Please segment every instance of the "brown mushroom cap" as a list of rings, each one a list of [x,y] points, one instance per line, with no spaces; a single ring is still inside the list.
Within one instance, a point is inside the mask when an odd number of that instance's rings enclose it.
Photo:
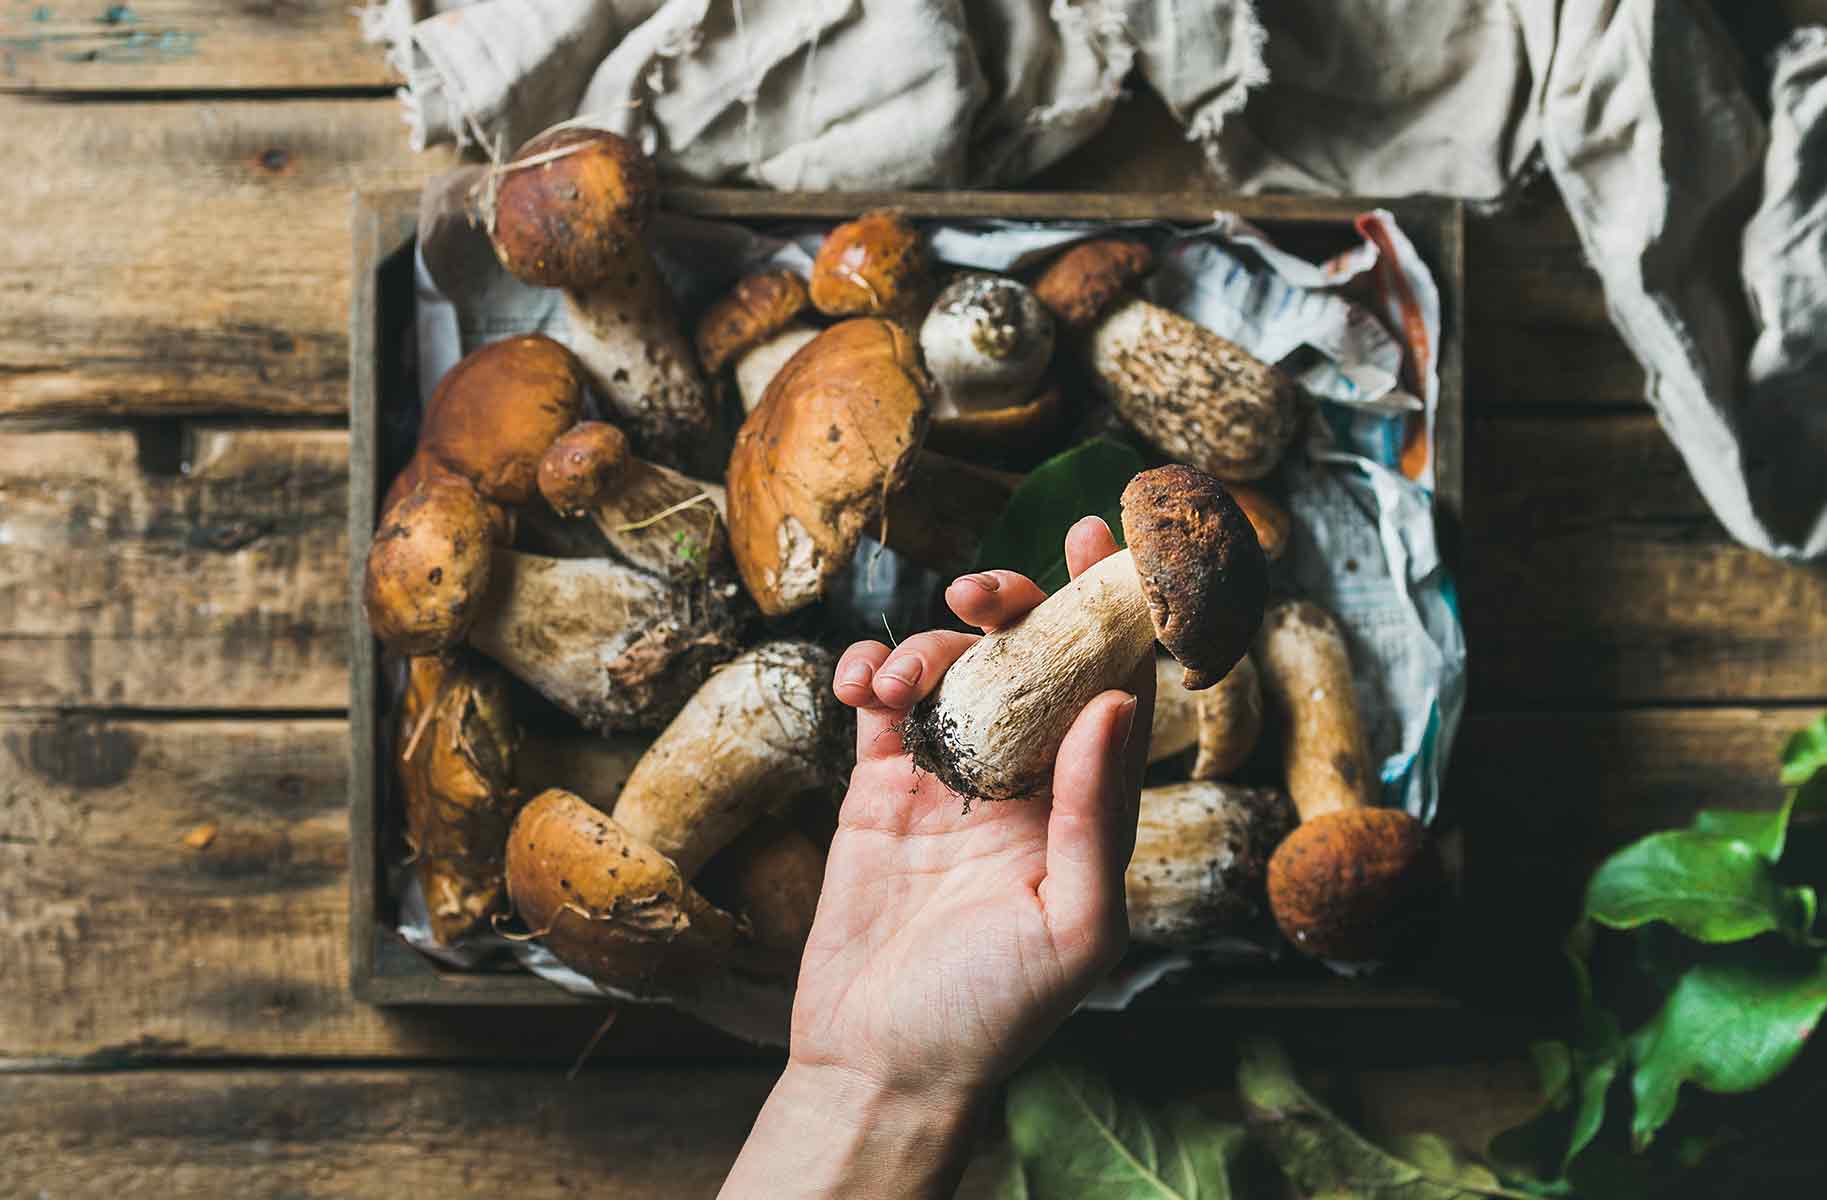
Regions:
[[[476,618],[488,590],[493,528],[490,507],[466,481],[448,476],[432,476],[390,509],[373,539],[366,564],[363,597],[364,610],[375,635],[390,648],[412,655],[429,654],[449,647],[462,638]]]
[[[1292,528],[1292,518],[1289,511],[1264,491],[1244,485],[1233,484],[1227,489],[1249,519],[1267,558],[1271,562],[1279,560],[1286,551]]]
[[[512,161],[483,185],[494,187],[491,239],[502,266],[518,278],[533,285],[581,290],[605,279],[618,270],[657,206],[658,182],[654,166],[632,141],[598,129],[570,128],[544,132],[522,145]],[[516,166],[546,156],[545,161]]]
[[[1267,564],[1247,516],[1215,478],[1190,467],[1174,464],[1139,473],[1126,487],[1121,498],[1123,528],[1160,641],[1186,669],[1185,684],[1191,690],[1212,686],[1224,677],[1249,648],[1261,625],[1267,592]]]
[[[1438,879],[1423,825],[1404,811],[1387,808],[1355,808],[1332,811],[1303,823],[1281,843],[1268,864],[1268,887],[1271,906],[1281,931],[1303,954],[1354,963],[1382,958],[1428,919],[1427,902]]]
[[[1146,273],[1153,265],[1153,254],[1145,244],[1130,239],[1108,238],[1083,242],[1069,249],[1052,262],[1032,289],[1057,320],[1069,328],[1082,329],[1092,324],[1107,305],[1135,279]]]
[[[928,283],[927,257],[919,232],[898,209],[874,209],[832,230],[819,247],[810,283],[810,299],[821,312],[836,317],[863,315],[887,316],[900,314],[918,302]]]
[[[700,320],[695,335],[700,362],[707,372],[716,373],[729,361],[790,325],[811,303],[805,282],[793,271],[780,267],[747,276],[728,294],[712,305]]]
[[[577,421],[583,399],[583,368],[567,348],[544,335],[524,335],[496,342],[472,352],[444,375],[428,407],[420,434],[420,450],[443,467],[471,481],[489,499],[516,506],[534,499],[539,462],[548,447]]]
[[[607,489],[628,464],[631,453],[627,437],[616,427],[605,422],[589,421],[579,423],[551,443],[538,464],[538,488],[554,511],[564,516],[579,517]]]
[[[423,453],[415,453],[393,480],[383,498],[379,510],[383,522],[392,508],[425,481],[432,478],[444,478],[462,481],[462,477],[453,473]],[[496,546],[511,546],[514,540],[517,524],[514,511],[494,502],[485,500],[492,522],[491,540]]]
[[[626,833],[616,822],[567,790],[549,789],[529,802],[514,821],[507,843],[506,882],[515,911],[561,961],[597,981],[639,990],[659,978],[713,965],[719,956],[733,953],[743,939],[737,922],[689,886],[668,858]]]
[[[1007,407],[966,411],[933,419],[925,445],[932,450],[971,461],[1001,465],[1007,460],[1023,465],[1038,462],[1055,453],[1065,426],[1065,412],[1058,384],[1044,379],[1038,392],[1027,401]]]
[[[925,428],[927,386],[912,337],[895,322],[861,317],[835,325],[807,344],[781,369],[737,435],[727,472],[731,544],[743,581],[765,614],[779,616],[817,601],[833,578],[849,564],[860,538],[878,525],[886,497],[905,482]]]

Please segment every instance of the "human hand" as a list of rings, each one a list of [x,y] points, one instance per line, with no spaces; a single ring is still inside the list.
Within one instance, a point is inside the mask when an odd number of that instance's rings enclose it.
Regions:
[[[858,757],[829,854],[819,908],[802,961],[786,1070],[725,1193],[748,1194],[742,1184],[759,1182],[757,1142],[791,1129],[816,1140],[817,1152],[796,1143],[766,1185],[815,1195],[819,1178],[878,1195],[938,1194],[969,1116],[983,1095],[1037,1048],[1122,954],[1128,937],[1123,878],[1134,843],[1137,804],[1153,709],[1153,663],[1141,663],[1128,691],[1098,695],[1079,714],[1057,755],[1051,800],[966,803],[936,778],[916,770],[901,744],[896,726],[977,638],[960,632],[931,631],[910,637],[893,649],[873,641],[852,646],[837,664],[835,694],[858,710]],[[955,580],[945,595],[956,615],[986,632],[1015,622],[1045,597],[1034,583],[1011,571]],[[1088,517],[1068,532],[1065,557],[1073,577],[1118,549],[1104,522]],[[820,1175],[834,1157],[844,1160],[840,1176]]]

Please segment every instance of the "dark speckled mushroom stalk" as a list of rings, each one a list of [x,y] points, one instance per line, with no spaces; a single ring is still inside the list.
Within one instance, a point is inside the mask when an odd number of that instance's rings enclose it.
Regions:
[[[964,797],[997,800],[1046,795],[1057,750],[1082,707],[1100,693],[1124,685],[1160,640],[1183,666],[1188,688],[1208,688],[1224,677],[1247,650],[1261,622],[1266,592],[1266,564],[1248,519],[1215,479],[1189,467],[1175,465],[1144,472],[1132,479],[1122,496],[1122,522],[1129,547],[1095,564],[1011,627],[983,637],[950,668],[934,693],[911,713],[902,734],[915,762]]]

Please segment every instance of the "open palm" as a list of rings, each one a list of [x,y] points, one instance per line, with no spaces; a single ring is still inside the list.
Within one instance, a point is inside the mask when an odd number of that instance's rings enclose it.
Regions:
[[[831,848],[819,909],[802,965],[793,1021],[792,1058],[803,1063],[840,1066],[887,1085],[977,1088],[997,1081],[1037,1047],[1121,954],[1128,937],[1122,878],[1134,843],[1137,798],[1152,709],[1152,663],[1137,672],[1130,692],[1108,691],[1085,706],[1060,749],[1050,799],[968,805],[933,776],[916,770],[898,738],[897,724],[976,638],[937,630],[911,637],[893,649],[875,642],[853,645],[837,666],[837,696],[858,709],[858,758]],[[1034,583],[1009,571],[958,579],[946,594],[959,618],[988,631],[1014,622],[1044,598]],[[1116,549],[1107,527],[1093,517],[1074,527],[1067,540],[1067,562],[1073,576]]]

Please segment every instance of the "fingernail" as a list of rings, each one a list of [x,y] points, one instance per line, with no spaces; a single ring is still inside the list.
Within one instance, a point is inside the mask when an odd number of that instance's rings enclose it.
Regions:
[[[867,662],[853,662],[845,667],[839,674],[837,680],[837,686],[844,687],[867,687],[870,682],[872,672]]]
[[[1127,749],[1130,736],[1133,730],[1138,701],[1136,695],[1130,694],[1121,704],[1118,716],[1122,728],[1123,746]]]
[[[976,573],[960,577],[962,581],[970,582],[986,591],[993,592],[998,591],[1000,586],[999,579],[992,573]]]
[[[908,687],[916,685],[923,672],[923,662],[918,656],[911,655],[892,660],[877,672],[877,678],[887,677]]]

